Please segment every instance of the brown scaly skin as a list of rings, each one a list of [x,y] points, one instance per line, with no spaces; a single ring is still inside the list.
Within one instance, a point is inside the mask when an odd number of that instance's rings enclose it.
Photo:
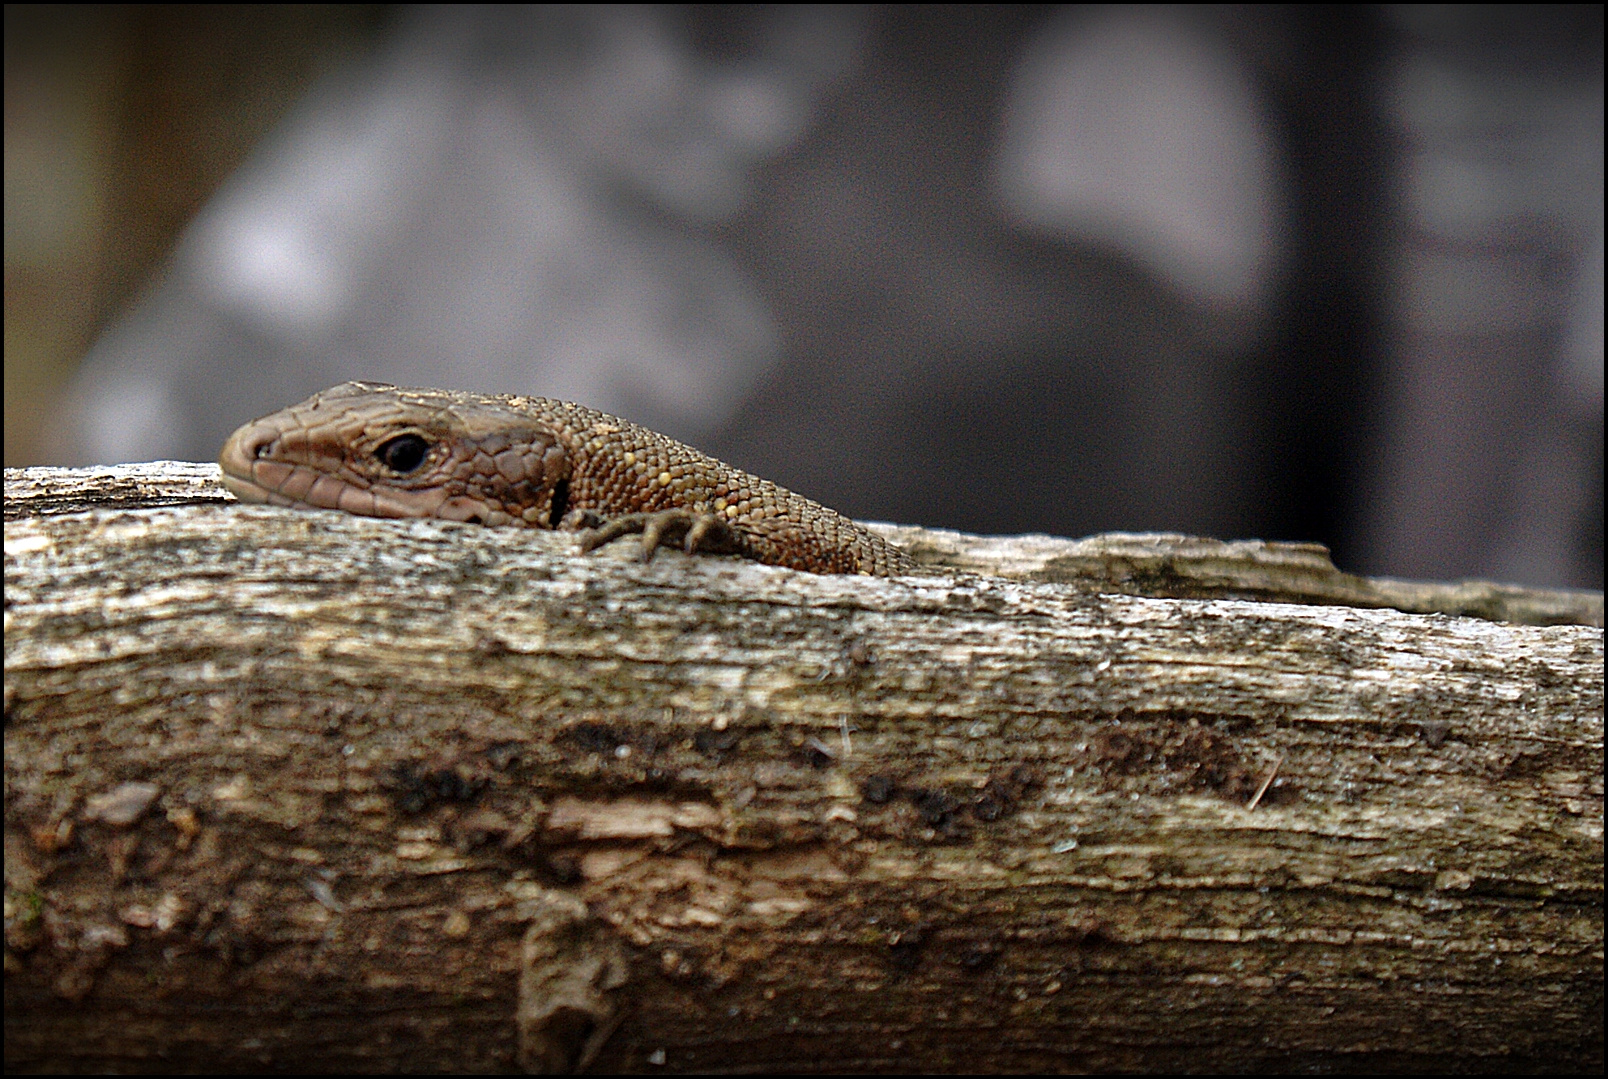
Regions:
[[[370,516],[431,517],[490,525],[589,530],[581,542],[587,551],[627,534],[641,533],[644,561],[663,540],[680,540],[687,552],[737,553],[764,563],[821,573],[857,573],[890,576],[912,571],[906,554],[837,512],[643,427],[578,405],[541,398],[402,388],[377,383],[347,382],[236,430],[219,453],[224,485],[243,501],[332,509]]]

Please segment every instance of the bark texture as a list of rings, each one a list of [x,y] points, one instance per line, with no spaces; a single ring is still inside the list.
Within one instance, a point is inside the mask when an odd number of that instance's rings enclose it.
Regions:
[[[628,543],[582,557],[572,536],[231,505],[207,466],[6,473],[6,1063],[10,1069],[538,1070],[1597,1070],[1602,1062],[1602,595],[1368,581],[1336,573],[1318,547],[1133,536],[1075,541],[885,529],[925,564],[920,576],[892,580],[819,576],[665,551],[643,566]],[[1391,600],[1486,618],[1371,609]]]

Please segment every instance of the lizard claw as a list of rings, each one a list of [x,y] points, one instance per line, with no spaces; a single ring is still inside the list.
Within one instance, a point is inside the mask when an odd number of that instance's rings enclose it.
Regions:
[[[683,550],[690,555],[703,548],[705,543],[710,541],[716,531],[722,529],[729,533],[729,527],[720,519],[708,514],[697,515],[683,540]]]
[[[581,547],[584,552],[590,552],[623,536],[633,534],[641,534],[641,560],[646,563],[664,540],[682,537],[682,546],[686,553],[740,553],[741,546],[736,533],[725,520],[708,513],[698,513],[681,509],[671,509],[652,513],[636,513],[613,518],[582,536]]]

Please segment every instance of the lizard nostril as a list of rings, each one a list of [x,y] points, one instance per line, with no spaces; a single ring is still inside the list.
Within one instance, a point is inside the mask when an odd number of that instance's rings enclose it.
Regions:
[[[225,444],[218,460],[225,472],[245,476],[253,463],[272,458],[280,445],[281,431],[275,426],[261,422],[248,425],[235,432]]]

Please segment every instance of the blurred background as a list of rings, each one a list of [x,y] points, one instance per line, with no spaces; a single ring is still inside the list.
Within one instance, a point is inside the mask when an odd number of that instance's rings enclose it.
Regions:
[[[1144,530],[1325,542],[1352,572],[1603,587],[1603,6],[760,7],[10,6],[5,7],[5,465],[86,464],[167,458],[210,461],[233,427],[348,378],[574,399],[659,429],[855,516],[983,532]]]

